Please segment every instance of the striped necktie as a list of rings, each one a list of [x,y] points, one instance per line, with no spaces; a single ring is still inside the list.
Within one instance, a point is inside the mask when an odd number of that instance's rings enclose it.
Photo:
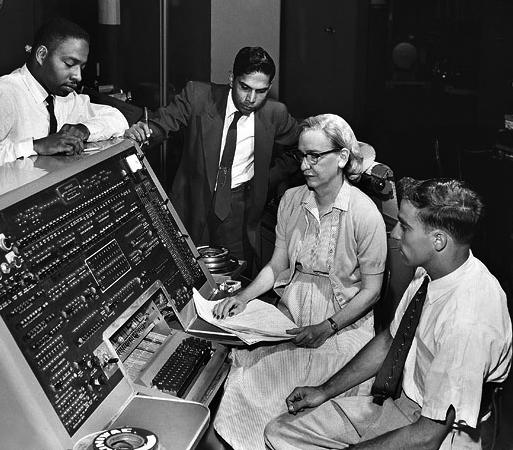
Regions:
[[[222,221],[227,218],[231,210],[231,175],[232,167],[237,141],[237,125],[238,121],[243,114],[239,111],[235,111],[232,121],[227,132],[225,144],[217,175],[216,186],[216,190],[214,202],[214,211],[217,217]]]
[[[406,358],[410,349],[421,315],[427,292],[427,288],[429,280],[426,275],[421,285],[410,302],[402,318],[391,346],[371,388],[371,394],[374,398],[374,402],[381,405],[387,397],[398,398],[400,394],[400,383]]]

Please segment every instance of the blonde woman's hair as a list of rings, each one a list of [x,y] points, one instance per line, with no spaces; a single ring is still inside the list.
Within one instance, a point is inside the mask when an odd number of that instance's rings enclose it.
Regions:
[[[302,132],[319,130],[323,132],[335,147],[346,148],[349,152],[348,162],[343,170],[348,179],[352,181],[358,181],[361,176],[363,169],[363,157],[359,149],[359,145],[354,133],[348,123],[340,116],[333,114],[324,114],[313,116],[306,119],[301,123]]]

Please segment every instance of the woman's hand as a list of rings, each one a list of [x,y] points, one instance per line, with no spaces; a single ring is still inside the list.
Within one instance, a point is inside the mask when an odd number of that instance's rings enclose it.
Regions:
[[[333,331],[328,321],[324,321],[318,324],[286,330],[286,334],[291,334],[296,336],[291,340],[294,344],[301,347],[316,348],[322,345],[333,333]]]
[[[213,307],[213,314],[216,319],[221,319],[241,313],[246,307],[248,301],[241,299],[238,295],[234,295],[234,296],[226,298]]]

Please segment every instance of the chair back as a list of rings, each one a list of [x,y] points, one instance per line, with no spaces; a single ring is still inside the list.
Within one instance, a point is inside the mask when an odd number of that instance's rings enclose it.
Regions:
[[[357,186],[374,201],[382,215],[385,223],[387,234],[387,259],[383,282],[380,299],[374,306],[376,333],[389,326],[396,309],[403,294],[413,277],[415,269],[406,265],[400,253],[400,243],[397,239],[393,239],[390,235],[398,220],[398,204],[394,176],[393,172],[389,166],[379,162],[372,161],[366,168]]]

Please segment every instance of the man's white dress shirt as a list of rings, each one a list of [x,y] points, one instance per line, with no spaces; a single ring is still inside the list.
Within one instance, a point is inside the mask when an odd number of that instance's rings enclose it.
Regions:
[[[18,158],[36,154],[33,147],[33,141],[48,136],[50,124],[46,101],[48,93],[33,76],[25,65],[7,75],[0,77],[0,165]],[[54,100],[54,108],[58,131],[65,124],[84,124],[90,132],[89,141],[99,141],[122,135],[129,126],[123,114],[113,107],[91,103],[88,96],[73,92],[64,97],[56,96]]]
[[[252,179],[254,175],[254,112],[249,115],[243,115],[239,120],[237,124],[237,140],[235,153],[232,168],[232,176],[231,187],[232,189]],[[235,106],[232,99],[232,90],[230,89],[228,96],[226,111],[223,130],[219,163],[221,160],[226,140],[227,132],[237,108]]]
[[[481,261],[470,254],[468,260],[458,268],[444,277],[431,281],[428,286],[427,295],[418,327],[404,367],[403,390],[407,396],[421,406],[423,416],[436,420],[444,421],[449,407],[453,406],[456,413],[455,426],[465,425],[475,428],[478,422],[483,382],[503,383],[511,367],[512,353],[512,328],[505,294],[498,282]],[[390,327],[391,333],[394,337],[401,319],[411,299],[423,280],[426,270],[419,268],[403,296]]]

